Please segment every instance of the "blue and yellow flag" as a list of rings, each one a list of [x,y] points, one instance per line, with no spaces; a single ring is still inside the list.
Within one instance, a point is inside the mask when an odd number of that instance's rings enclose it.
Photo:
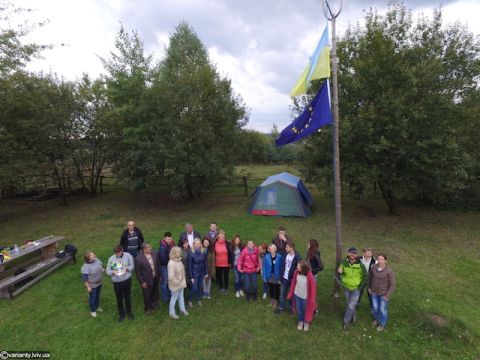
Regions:
[[[333,123],[333,119],[330,107],[329,83],[328,78],[322,85],[319,91],[314,98],[297,118],[281,132],[279,136],[275,141],[277,146],[282,146],[296,141],[312,134],[322,127]]]
[[[300,76],[300,78],[295,85],[290,94],[292,98],[307,92],[308,86],[311,80],[326,78],[330,77],[330,53],[329,38],[328,25],[327,25],[307,66]]]

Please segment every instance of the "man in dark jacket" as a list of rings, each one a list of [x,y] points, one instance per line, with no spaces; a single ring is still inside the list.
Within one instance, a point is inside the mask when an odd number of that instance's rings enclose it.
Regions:
[[[127,224],[127,228],[123,232],[120,239],[120,243],[122,246],[124,252],[128,252],[130,254],[135,258],[138,255],[142,245],[144,242],[144,238],[139,228],[135,227],[134,221],[130,220]]]
[[[189,245],[190,249],[193,249],[193,244],[195,239],[197,238],[201,239],[201,236],[199,232],[195,230],[194,229],[193,225],[189,223],[188,222],[185,226],[185,231],[181,233],[179,237],[178,246],[181,247],[183,246],[183,242],[184,240],[188,240]]]
[[[297,266],[298,261],[302,258],[300,256],[295,250],[295,244],[292,242],[287,242],[285,247],[286,253],[282,258],[282,263],[280,275],[281,279],[280,294],[279,305],[275,312],[278,313],[282,312],[285,308],[287,304],[287,296],[289,292],[292,279]],[[292,312],[292,304],[289,299],[288,304],[289,312]]]
[[[167,266],[168,264],[170,251],[174,244],[171,233],[169,232],[165,232],[164,237],[160,243],[160,246],[157,254],[160,274],[160,286],[162,301],[167,304],[171,295],[170,291],[168,288],[168,275]]]
[[[369,274],[372,267],[372,266],[376,264],[376,260],[373,256],[373,253],[371,248],[366,246],[363,250],[363,256],[357,258],[364,266],[367,271],[367,274]],[[359,305],[364,291],[366,287],[366,285],[364,285],[360,290],[360,294],[357,306]],[[369,299],[370,309],[372,309],[372,301],[370,293],[367,290],[367,294]]]
[[[277,235],[272,241],[273,244],[275,244],[277,248],[277,252],[282,255],[282,257],[285,255],[286,251],[286,246],[287,242],[293,242],[293,239],[286,233],[286,229],[284,226],[280,226],[278,230],[278,234]]]
[[[205,234],[204,239],[208,239],[211,245],[214,246],[218,235],[218,230],[217,223],[212,221],[209,227],[209,231]]]
[[[159,269],[157,255],[152,249],[152,247],[147,243],[142,243],[142,252],[135,258],[134,263],[135,273],[142,288],[144,303],[144,310],[147,315],[152,313],[158,306],[158,300],[159,296],[158,292],[159,276]]]

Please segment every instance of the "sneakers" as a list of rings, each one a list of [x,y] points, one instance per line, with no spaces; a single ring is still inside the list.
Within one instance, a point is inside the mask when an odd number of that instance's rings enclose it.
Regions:
[[[103,312],[103,309],[99,307],[99,309],[98,307],[96,311],[99,312]]]
[[[96,316],[97,318],[97,313],[95,312],[90,312],[91,316],[95,318]]]
[[[264,301],[267,297],[267,293],[263,293],[262,298]]]
[[[170,314],[170,317],[173,319],[178,320],[179,318],[179,316],[175,314]]]
[[[245,295],[243,291],[241,289],[239,292],[241,297],[242,296],[243,297]]]
[[[275,315],[276,314],[281,314],[279,313],[283,312],[283,309],[277,308],[274,310]]]
[[[373,320],[372,323],[372,327],[377,327],[379,324],[377,320]]]
[[[240,291],[236,291],[236,292],[235,296],[236,294],[236,298],[240,298]]]
[[[211,299],[210,293],[207,294],[207,299]]]
[[[181,312],[181,313],[186,316],[190,315],[189,314],[186,310],[184,311]]]
[[[309,323],[306,323],[306,321],[303,325],[303,329],[304,331],[308,331],[309,329]]]
[[[193,308],[193,304],[190,300],[188,303],[188,306],[190,309]]]
[[[297,327],[298,330],[302,330],[304,325],[305,324],[301,321],[299,321]]]
[[[343,323],[343,330],[346,332],[350,331],[349,330],[349,324],[347,323]]]
[[[199,307],[203,306],[202,302],[200,301],[198,301],[198,306],[201,306]]]
[[[380,324],[377,328],[376,327],[377,331],[384,331],[384,327],[381,325]]]

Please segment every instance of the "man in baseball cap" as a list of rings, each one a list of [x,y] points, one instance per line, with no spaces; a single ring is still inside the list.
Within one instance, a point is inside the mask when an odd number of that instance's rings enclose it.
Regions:
[[[355,311],[360,295],[360,290],[365,284],[368,277],[368,273],[361,261],[357,257],[357,249],[354,247],[349,248],[347,257],[343,260],[338,269],[338,272],[341,277],[341,285],[343,286],[347,304],[343,320],[343,329],[347,332],[349,324],[354,322],[356,317]]]

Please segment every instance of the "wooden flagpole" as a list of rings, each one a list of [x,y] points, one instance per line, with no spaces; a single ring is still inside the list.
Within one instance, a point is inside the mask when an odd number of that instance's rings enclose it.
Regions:
[[[339,109],[338,90],[337,67],[338,59],[336,53],[336,18],[341,14],[343,2],[341,0],[339,9],[335,14],[332,10],[327,0],[325,0],[324,14],[327,20],[331,22],[332,28],[331,53],[332,75],[333,110],[334,123],[333,130],[333,147],[334,159],[333,163],[334,171],[334,184],[335,206],[335,217],[336,253],[334,289],[332,300],[332,308],[338,311],[340,310],[340,280],[337,270],[342,259],[342,225],[341,198],[340,158],[339,149]]]

